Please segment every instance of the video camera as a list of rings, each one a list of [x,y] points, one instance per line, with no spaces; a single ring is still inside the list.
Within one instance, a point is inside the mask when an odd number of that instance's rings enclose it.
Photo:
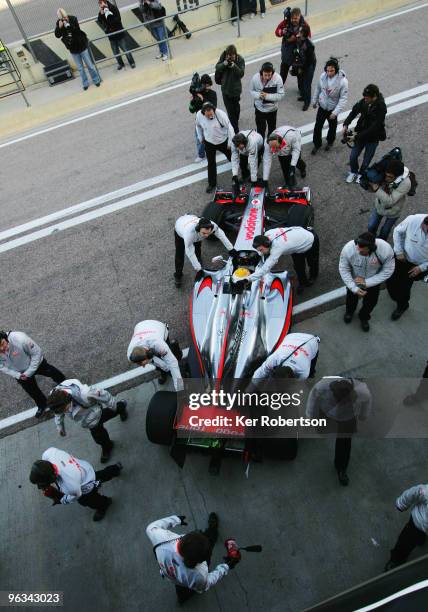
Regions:
[[[190,94],[194,96],[204,91],[204,86],[201,81],[199,74],[199,73],[195,72],[192,77],[191,82],[189,89]]]
[[[343,136],[341,140],[341,143],[349,146],[352,147],[355,136],[353,132],[353,130],[348,130]]]

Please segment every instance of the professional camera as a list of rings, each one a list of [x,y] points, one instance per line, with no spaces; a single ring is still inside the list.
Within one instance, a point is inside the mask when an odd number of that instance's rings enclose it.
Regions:
[[[354,134],[352,130],[348,130],[343,136],[341,140],[342,145],[343,144],[347,144],[348,146],[352,146],[352,143],[354,139]]]
[[[290,70],[290,74],[293,76],[297,76],[298,74],[299,69],[303,67],[303,59],[302,54],[299,49],[300,48],[297,48],[293,49],[293,61]]]
[[[195,72],[192,77],[191,82],[189,89],[189,91],[193,96],[204,91],[204,86],[201,81],[199,74]]]

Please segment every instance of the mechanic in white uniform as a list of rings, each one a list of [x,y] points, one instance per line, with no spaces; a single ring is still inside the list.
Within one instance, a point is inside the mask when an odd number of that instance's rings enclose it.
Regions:
[[[264,146],[263,137],[255,130],[242,130],[233,136],[231,149],[232,177],[233,189],[237,184],[239,187],[238,174],[240,168],[243,181],[250,179],[251,183],[255,184],[257,180],[258,166],[263,155],[263,150]]]
[[[286,125],[277,128],[269,135],[264,146],[263,165],[263,180],[267,183],[270,175],[273,155],[278,157],[285,183],[289,187],[293,187],[296,185],[295,170],[297,166],[303,179],[306,175],[306,165],[301,156],[301,134],[299,130],[290,126]]]
[[[183,383],[178,361],[167,342],[169,332],[166,324],[156,320],[144,320],[135,326],[132,338],[127,350],[127,354],[128,360],[141,366],[146,366],[151,360],[161,372],[159,384],[164,384],[166,380],[168,371],[171,375],[173,380],[175,391],[183,390]]]
[[[311,334],[303,333],[291,333],[286,336],[280,345],[264,362],[253,374],[252,382],[257,384],[257,379],[266,379],[272,376],[276,368],[286,368],[287,372],[283,371],[284,374],[291,378],[302,379],[312,378],[315,374],[315,370],[319,349],[319,337]]]
[[[43,491],[45,496],[53,500],[53,505],[60,504],[69,504],[76,501],[80,504],[96,510],[92,520],[99,521],[103,519],[112,500],[108,497],[99,494],[98,489],[102,483],[120,475],[123,467],[120,463],[108,466],[101,470],[95,471],[92,465],[86,461],[79,459],[64,451],[51,447],[44,452],[41,460],[36,461],[31,468],[30,477],[30,482]]]
[[[282,255],[291,255],[295,253],[303,253],[310,250],[314,242],[314,235],[309,231],[301,227],[286,227],[268,230],[264,235],[259,235],[254,238],[252,246],[265,258],[264,264],[258,267],[247,279],[249,281],[259,280],[272,269]]]
[[[219,239],[232,257],[236,253],[232,244],[228,239],[222,229],[215,223],[208,219],[191,214],[185,214],[177,219],[175,226],[175,269],[174,278],[176,287],[180,287],[182,281],[184,262],[184,254],[186,254],[196,273],[196,281],[200,280],[204,276],[201,263],[201,241],[212,235]]]
[[[218,565],[213,571],[209,571],[209,565],[212,551],[218,536],[218,516],[214,513],[210,513],[208,521],[208,528],[203,532],[194,531],[182,536],[169,530],[179,525],[186,525],[185,516],[174,515],[150,523],[146,529],[146,533],[152,544],[156,559],[159,565],[161,576],[174,583],[179,603],[183,603],[196,592],[200,594],[206,591],[213,586],[229,572],[236,564],[237,560],[226,557],[225,562]]]

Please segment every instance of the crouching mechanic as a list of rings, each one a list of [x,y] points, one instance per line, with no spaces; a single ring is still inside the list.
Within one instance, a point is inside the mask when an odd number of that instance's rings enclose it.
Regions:
[[[280,345],[264,362],[253,374],[252,383],[255,384],[261,379],[266,379],[273,376],[277,377],[303,379],[313,378],[315,374],[316,364],[318,358],[320,337],[311,334],[301,333],[291,333],[286,336]]]
[[[241,169],[242,180],[245,181],[250,178],[252,184],[255,184],[257,180],[258,167],[262,158],[264,145],[262,136],[256,130],[245,130],[237,133],[232,140],[232,145],[231,150],[232,154],[231,158],[232,168],[232,180],[234,192],[239,184],[238,178],[239,168]]]
[[[169,341],[169,330],[166,324],[156,320],[144,320],[135,326],[132,338],[127,350],[127,356],[129,361],[141,366],[146,366],[151,360],[160,372],[159,384],[164,384],[167,378],[167,374],[170,373],[172,377],[175,390],[178,391],[183,389],[183,383],[177,358],[172,351]],[[179,352],[178,343],[175,344]]]
[[[285,184],[289,187],[294,187],[296,184],[295,171],[297,166],[299,170],[302,178],[306,177],[306,165],[301,156],[301,134],[299,130],[290,126],[286,125],[275,129],[268,137],[264,147],[263,164],[263,179],[266,185],[270,175],[273,155],[277,155],[283,174]]]
[[[179,516],[175,515],[152,522],[146,529],[146,533],[152,544],[154,553],[160,569],[160,575],[175,584],[176,592],[179,603],[183,603],[192,596],[195,592],[201,594],[213,586],[229,572],[240,560],[239,553],[235,558],[225,557],[225,562],[218,565],[213,571],[209,572],[209,565],[213,549],[218,537],[218,516],[214,513],[210,513],[208,521],[208,527],[204,532],[194,531],[182,536],[169,530],[179,525],[186,525],[185,516]]]
[[[241,282],[260,280],[265,274],[269,273],[274,266],[283,255],[288,255],[306,253],[311,250],[314,244],[314,234],[306,229],[299,227],[291,227],[287,228],[276,228],[268,231],[263,235],[259,235],[254,238],[252,246],[265,258],[264,264],[256,269],[253,273]],[[294,262],[295,271],[298,277],[299,287],[307,284],[305,272],[302,273],[300,266],[296,267],[296,263]],[[317,267],[319,262],[316,262]]]
[[[31,468],[30,477],[30,482],[42,490],[45,496],[53,500],[53,505],[61,504],[66,505],[76,501],[80,504],[96,510],[92,520],[97,522],[103,519],[112,502],[111,498],[99,494],[98,490],[102,483],[120,475],[123,468],[121,463],[111,465],[99,471],[95,471],[92,465],[86,461],[76,458],[68,453],[59,449],[52,447],[43,452],[42,460],[36,461]]]
[[[175,269],[174,278],[176,287],[181,287],[184,263],[184,254],[186,254],[196,273],[196,281],[201,279],[204,275],[201,263],[201,241],[212,235],[216,236],[226,248],[230,255],[234,256],[236,253],[231,242],[227,238],[225,234],[217,224],[210,220],[203,217],[200,218],[192,214],[185,214],[177,219],[175,226]]]
[[[122,422],[128,418],[127,401],[117,399],[106,390],[95,386],[89,386],[76,379],[70,379],[64,381],[53,389],[47,399],[47,405],[55,414],[55,424],[61,437],[66,436],[64,421],[66,415],[86,429],[90,431],[92,437],[97,444],[101,446],[102,450],[100,461],[104,464],[109,460],[114,444],[104,426],[107,421],[119,415]]]

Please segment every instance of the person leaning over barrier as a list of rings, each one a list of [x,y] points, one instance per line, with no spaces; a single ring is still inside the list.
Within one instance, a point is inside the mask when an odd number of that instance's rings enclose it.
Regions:
[[[94,84],[99,88],[101,79],[92,60],[88,46],[89,45],[87,36],[85,32],[81,30],[77,18],[67,13],[63,8],[59,8],[57,12],[57,18],[56,26],[54,31],[56,38],[60,38],[65,46],[70,52],[75,63],[79,71],[82,82],[83,89],[87,90],[89,86],[89,81],[84,67],[84,63],[88,69],[89,73]]]
[[[135,62],[133,57],[129,50],[126,39],[126,32],[123,31],[123,26],[119,9],[107,0],[98,0],[99,10],[97,21],[105,32],[105,33],[109,35],[109,40],[113,54],[117,56],[116,59],[118,65],[117,70],[120,70],[124,68],[124,63],[122,58],[119,54],[121,50],[125,52],[128,61],[131,68],[135,68]]]

